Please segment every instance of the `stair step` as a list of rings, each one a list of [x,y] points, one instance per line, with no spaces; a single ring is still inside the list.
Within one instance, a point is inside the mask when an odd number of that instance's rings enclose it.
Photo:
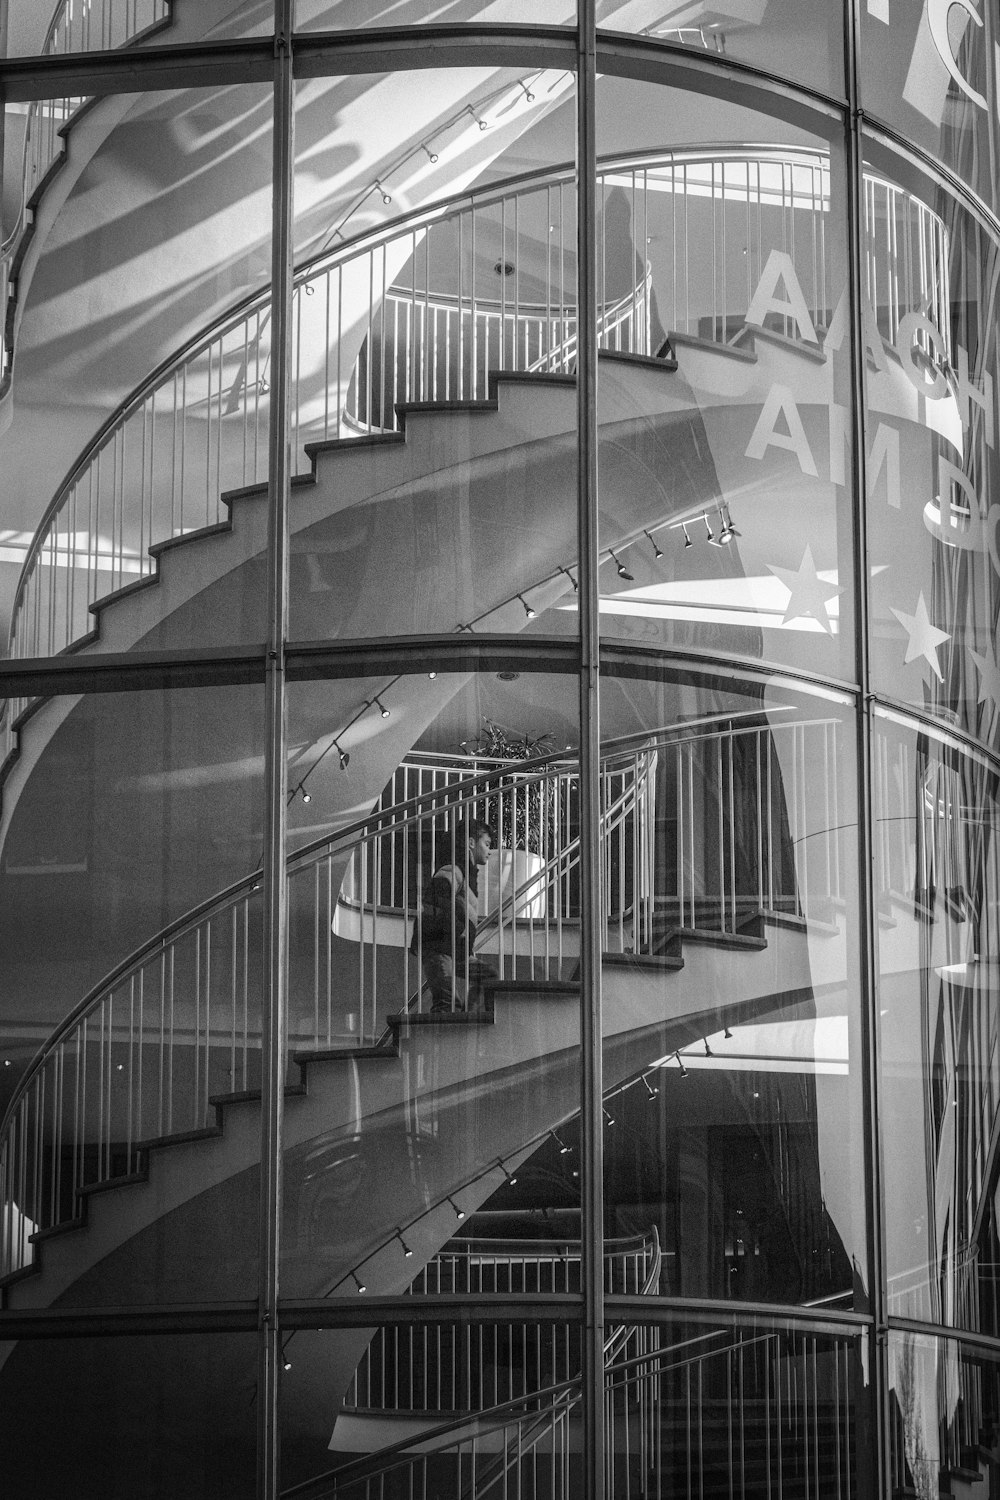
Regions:
[[[39,1244],[84,1227],[86,1221],[85,1216],[81,1215],[36,1231],[29,1236],[29,1242],[33,1244]]]
[[[217,1137],[222,1133],[219,1127],[207,1126],[169,1134],[154,1138],[150,1138],[137,1143],[137,1149],[141,1151],[148,1151],[165,1147],[187,1144]]]
[[[293,1062],[300,1066],[316,1062],[328,1062],[352,1059],[380,1059],[389,1061],[396,1060],[399,1055],[394,1046],[373,1044],[364,1046],[344,1046],[310,1049],[296,1049],[291,1055]]]
[[[602,963],[609,966],[656,971],[673,972],[684,968],[684,958],[679,954],[658,952],[653,954],[646,954],[627,952],[604,952],[602,956]]]
[[[247,1102],[260,1102],[262,1095],[261,1088],[254,1088],[209,1096],[208,1104],[217,1109],[230,1105]],[[284,1093],[285,1098],[305,1095],[306,1091],[304,1084],[285,1084]]]
[[[86,1198],[121,1187],[148,1181],[146,1171],[135,1171],[82,1186],[77,1189],[77,1197]],[[138,1149],[146,1149],[144,1146]]]

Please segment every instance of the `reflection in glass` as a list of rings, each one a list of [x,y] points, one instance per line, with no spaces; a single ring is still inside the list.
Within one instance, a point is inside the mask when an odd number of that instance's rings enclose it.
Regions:
[[[263,702],[256,689],[218,688],[42,700],[19,730],[19,753],[3,786],[4,839],[0,860],[0,1102],[6,1110],[0,1147],[0,1275],[32,1269],[38,1274],[7,1292],[7,1306],[48,1305],[57,1300],[101,1306],[253,1296],[256,1272],[257,1150],[234,1157],[233,1140],[203,1140],[186,1156],[177,1139],[218,1133],[217,1103],[260,1085],[261,899],[258,875],[247,879],[240,900],[228,901],[218,895],[260,865]],[[150,1176],[156,1194],[136,1180]]]
[[[611,869],[622,871],[622,886],[612,901],[603,972],[605,1209],[606,1232],[617,1236],[656,1227],[663,1249],[662,1289],[672,1295],[851,1306],[865,1284],[856,956],[850,938],[856,902],[850,722],[829,702],[800,703],[736,688],[697,691],[605,679],[602,688],[603,733],[628,727],[631,755],[650,761],[643,796],[622,815],[612,840]]]
[[[994,62],[998,33],[995,7],[975,0],[929,0],[919,5],[890,4],[888,0],[870,0],[860,11],[862,43],[859,54],[862,98],[866,113],[889,123],[906,138],[952,169],[995,210],[999,198],[995,166],[998,131],[997,84]]]
[[[1000,593],[1000,559],[995,536],[995,497],[998,481],[996,392],[999,388],[995,337],[997,245],[985,226],[962,208],[954,196],[873,147],[881,190],[869,190],[868,299],[866,310],[868,464],[873,676],[879,690],[953,722],[991,746],[996,744],[1000,698],[994,632]],[[878,241],[891,243],[891,254],[878,251]]]
[[[922,1500],[935,1500],[939,1495],[974,1494],[994,1500],[998,1493],[997,1464],[1000,1451],[1000,1379],[995,1354],[966,1348],[956,1342],[907,1332],[891,1332],[889,1337],[891,1482],[894,1493],[910,1493]]]
[[[996,1202],[998,1188],[997,1117],[1000,1094],[997,1023],[1000,878],[998,778],[996,769],[968,750],[883,716],[878,719],[876,879],[879,908],[879,988],[882,1023],[882,1084],[889,1312],[999,1336],[997,1287],[1000,1264]]]
[[[605,342],[609,350],[654,356],[643,362],[609,353],[600,365],[601,619],[603,635],[681,649],[695,647],[781,662],[847,680],[854,677],[850,497],[850,375],[844,160],[839,147],[733,107],[720,126],[710,100],[678,100],[678,132],[700,144],[637,154],[603,180],[599,239],[602,309],[625,304],[642,334]],[[621,85],[604,105],[603,134],[619,139],[623,108],[636,142],[664,129],[653,91]],[[746,145],[711,144],[721,130],[732,130]]]

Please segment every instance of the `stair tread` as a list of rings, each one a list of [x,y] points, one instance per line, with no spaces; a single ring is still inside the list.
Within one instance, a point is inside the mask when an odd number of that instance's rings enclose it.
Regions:
[[[98,1193],[112,1190],[116,1188],[147,1181],[147,1174],[143,1171],[135,1171],[81,1186],[76,1191],[78,1197],[89,1197]]]
[[[34,1232],[29,1237],[29,1243],[38,1244],[84,1227],[86,1220],[82,1214]]]
[[[222,1131],[216,1126],[209,1126],[175,1132],[157,1137],[145,1139],[137,1143],[137,1150],[147,1151],[164,1147],[191,1143],[219,1136]]]

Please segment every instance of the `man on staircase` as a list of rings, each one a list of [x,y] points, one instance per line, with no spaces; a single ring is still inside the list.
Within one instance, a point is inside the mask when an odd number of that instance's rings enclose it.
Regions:
[[[486,863],[492,844],[492,834],[485,822],[463,819],[456,827],[448,857],[436,868],[424,892],[421,912],[415,924],[409,952],[419,957],[431,996],[430,1013],[438,1015],[482,1010],[484,1004],[483,981],[495,973],[491,965],[473,957],[479,911],[479,869]]]

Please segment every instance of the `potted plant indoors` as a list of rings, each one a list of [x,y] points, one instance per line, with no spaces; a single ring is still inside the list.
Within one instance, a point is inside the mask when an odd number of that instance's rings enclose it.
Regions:
[[[534,770],[518,771],[516,765],[550,753],[554,747],[552,734],[515,734],[487,717],[476,740],[468,742],[462,747],[486,761],[509,763],[512,770],[501,774],[496,791],[488,797],[481,815],[492,831],[494,846],[484,873],[484,887],[481,898],[484,913],[495,910],[501,900],[509,899],[516,891],[523,891],[514,909],[519,917],[543,918],[546,912],[546,883],[542,874],[551,851],[553,820],[559,794],[555,780]]]

